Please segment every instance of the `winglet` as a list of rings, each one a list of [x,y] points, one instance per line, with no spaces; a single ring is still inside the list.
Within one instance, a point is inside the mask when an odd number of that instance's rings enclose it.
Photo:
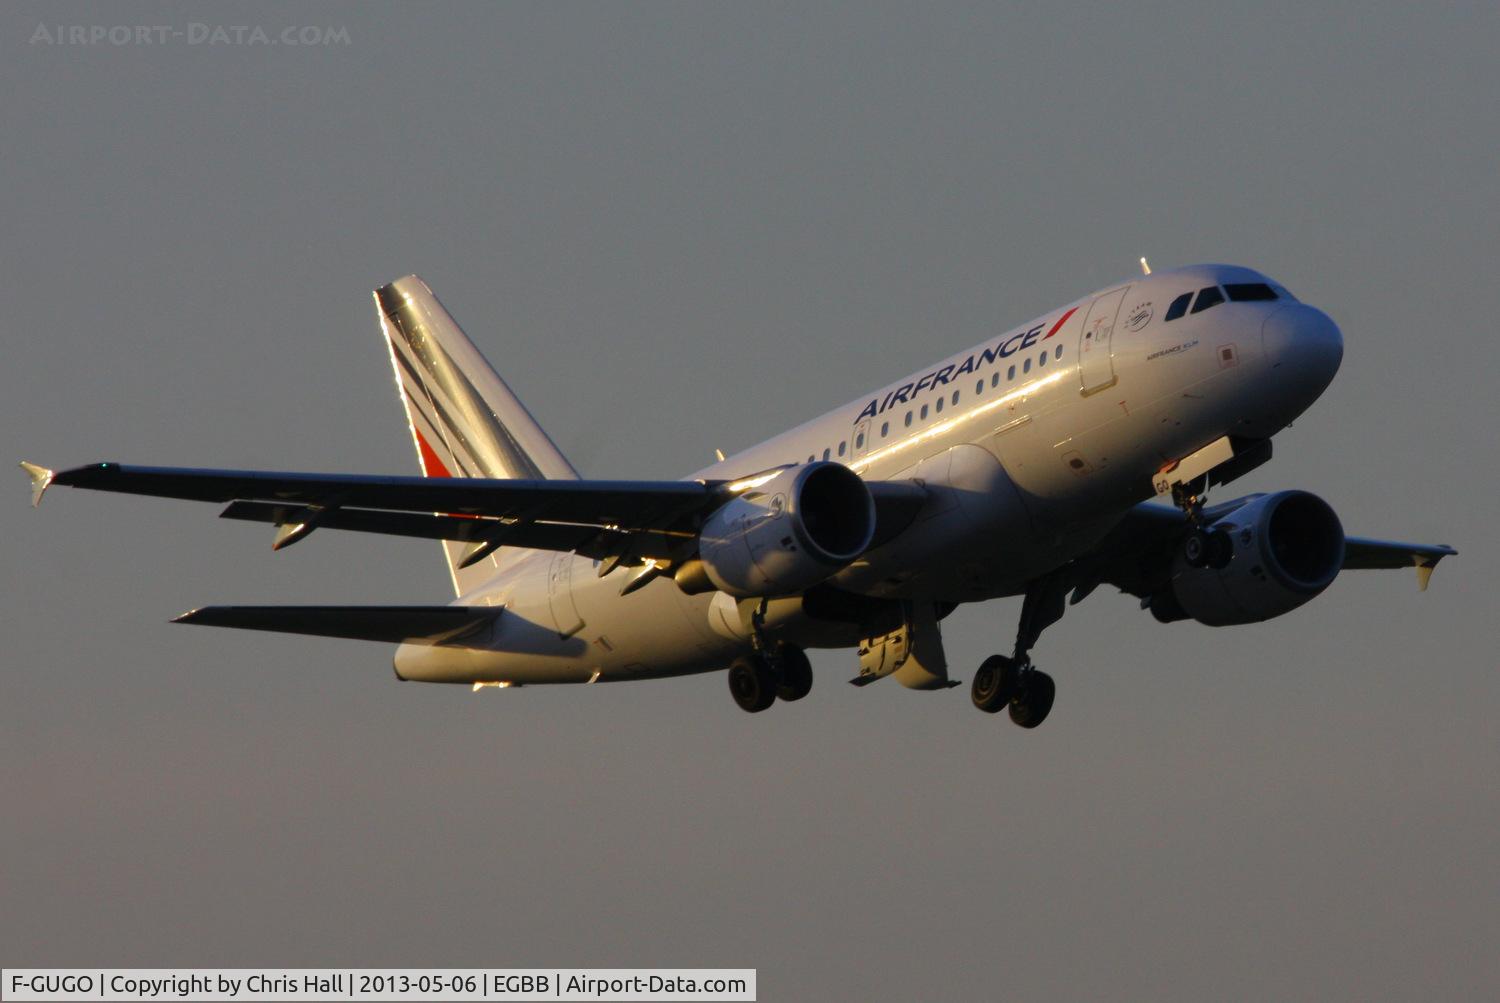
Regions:
[[[1433,571],[1437,565],[1440,558],[1423,557],[1422,555],[1414,555],[1414,563],[1416,570],[1419,591],[1426,591],[1428,587]]]
[[[26,461],[21,461],[19,465],[26,471],[31,480],[32,498],[32,504],[34,508],[38,506],[45,492],[52,482],[55,475],[54,471]]]
[[[1444,556],[1457,554],[1453,548],[1444,545],[1440,548],[1432,548],[1438,552],[1418,553],[1412,553],[1412,560],[1416,570],[1419,591],[1426,591],[1428,587],[1433,571]]]

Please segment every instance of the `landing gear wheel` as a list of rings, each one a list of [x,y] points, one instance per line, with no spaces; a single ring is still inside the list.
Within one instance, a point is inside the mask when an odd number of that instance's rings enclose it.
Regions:
[[[811,666],[807,656],[803,650],[792,645],[783,645],[778,648],[777,657],[779,672],[779,681],[774,694],[783,701],[795,701],[807,696],[813,686],[813,676]]]
[[[984,661],[975,673],[971,687],[971,700],[977,708],[988,713],[996,713],[1008,705],[1016,691],[1018,673],[1015,661],[1007,656],[994,655]]]
[[[736,660],[731,666],[728,673],[729,688],[737,705],[746,712],[756,713],[768,708],[775,702],[777,682],[773,673],[765,660],[757,656],[747,656]]]
[[[1217,570],[1221,570],[1229,565],[1234,555],[1234,546],[1233,541],[1227,532],[1222,529],[1211,530],[1207,535],[1207,544],[1206,561],[1208,566]]]
[[[1055,698],[1055,683],[1049,675],[1038,670],[1030,670],[1023,675],[1018,694],[1010,701],[1009,714],[1012,722],[1023,728],[1034,728],[1041,724],[1049,714]]]
[[[1203,568],[1209,563],[1210,545],[1209,534],[1203,530],[1194,528],[1183,541],[1182,550],[1183,558],[1189,567],[1196,568]]]
[[[1194,530],[1183,540],[1182,551],[1184,561],[1192,568],[1210,567],[1217,570],[1226,567],[1234,556],[1234,544],[1227,532],[1221,529],[1209,530],[1199,528]]]

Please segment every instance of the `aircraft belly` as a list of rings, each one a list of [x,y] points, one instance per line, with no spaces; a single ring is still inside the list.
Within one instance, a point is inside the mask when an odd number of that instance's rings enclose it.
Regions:
[[[602,579],[596,576],[597,563],[568,554],[537,554],[521,554],[503,574],[461,601],[479,605],[503,606],[488,637],[472,639],[473,647],[402,645],[397,654],[397,673],[402,679],[452,683],[503,682],[518,684],[580,683],[677,675],[723,668],[733,657],[734,645],[713,633],[708,625],[709,596],[687,597],[671,581],[659,581],[626,597],[618,595],[629,569],[618,570]]]
[[[621,568],[602,578],[597,577],[597,562],[575,557],[576,565],[572,579],[573,599],[586,625],[579,635],[588,645],[587,661],[601,673],[600,680],[659,677],[725,669],[740,647],[712,631],[709,618],[712,594],[688,596],[671,579],[659,579],[625,597],[619,593],[635,569]]]

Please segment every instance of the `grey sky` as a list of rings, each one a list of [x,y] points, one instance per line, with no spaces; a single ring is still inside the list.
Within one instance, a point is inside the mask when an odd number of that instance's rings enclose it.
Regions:
[[[1302,486],[1327,497],[1352,532],[1458,545],[1421,597],[1410,574],[1351,573],[1303,610],[1256,628],[1160,627],[1129,598],[1100,592],[1045,635],[1035,655],[1060,684],[1053,717],[1034,734],[973,711],[966,695],[851,688],[852,653],[817,653],[812,697],[752,718],[734,708],[720,675],[626,686],[485,692],[397,683],[384,646],[171,627],[166,618],[205,602],[445,602],[446,576],[435,545],[328,533],[273,556],[268,533],[216,520],[212,506],[58,491],[33,514],[18,470],[9,491],[0,713],[0,961],[7,965],[757,966],[762,998],[1471,998],[1500,992],[1495,562],[1494,327],[1500,17],[1492,3],[1446,7],[1196,3],[1098,7],[651,5],[6,8],[0,15],[0,259],[6,302],[0,456],[65,466],[94,460],[372,472],[415,470],[368,291],[409,270],[423,275],[577,465],[592,476],[676,476],[1136,269],[1218,259],[1260,267],[1336,317],[1347,339],[1341,376],[1239,490]],[[347,46],[30,44],[38,25],[342,25]],[[957,675],[1011,643],[1019,602],[962,609],[944,627]]]

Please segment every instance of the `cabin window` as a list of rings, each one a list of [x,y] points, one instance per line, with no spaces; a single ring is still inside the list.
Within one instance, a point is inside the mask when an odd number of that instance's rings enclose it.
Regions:
[[[822,454],[823,461],[827,461],[830,459],[831,449],[825,448]]]
[[[944,398],[938,397],[935,403],[935,408],[936,412],[941,413],[944,407]]]
[[[976,389],[975,391],[976,395],[982,394],[984,386],[984,382],[982,379],[976,382]]]
[[[959,402],[960,398],[960,391],[955,390],[952,395],[951,399],[951,403],[956,406]]]
[[[920,419],[925,420],[928,416],[929,409],[928,405],[924,404],[920,410]]]
[[[1060,360],[1063,350],[1062,346],[1058,345],[1054,351],[1054,358]]]
[[[1272,301],[1278,298],[1276,292],[1268,285],[1264,283],[1235,283],[1225,285],[1224,288],[1228,295],[1229,300],[1234,302],[1259,301]]]
[[[1016,368],[1013,364],[1008,368],[1007,380],[1013,381],[1016,376]]]
[[[812,464],[815,460],[815,455],[810,454],[807,459],[807,463]]]
[[[1029,373],[1032,363],[1031,359],[1027,358],[1023,363],[1022,372],[1025,373]]]
[[[838,445],[837,451],[837,455],[841,457],[845,455],[846,449],[846,441],[841,441]]]
[[[863,448],[865,439],[865,434],[861,432],[856,436],[855,445],[855,449]]]
[[[1224,296],[1217,286],[1211,286],[1200,290],[1197,298],[1190,313],[1196,314],[1224,302]]]
[[[881,428],[881,437],[883,438],[887,436],[889,431],[889,422],[883,422]]]
[[[1045,366],[1048,359],[1048,354],[1045,350],[1040,356],[1038,360],[1038,366]]]
[[[1000,380],[1000,375],[997,370],[991,377],[991,387],[997,387]]]
[[[1177,319],[1185,314],[1193,295],[1192,291],[1182,294],[1172,301],[1168,308],[1163,321],[1171,321]]]
[[[912,426],[913,418],[913,414],[910,410],[906,412],[904,424],[908,427]]]

